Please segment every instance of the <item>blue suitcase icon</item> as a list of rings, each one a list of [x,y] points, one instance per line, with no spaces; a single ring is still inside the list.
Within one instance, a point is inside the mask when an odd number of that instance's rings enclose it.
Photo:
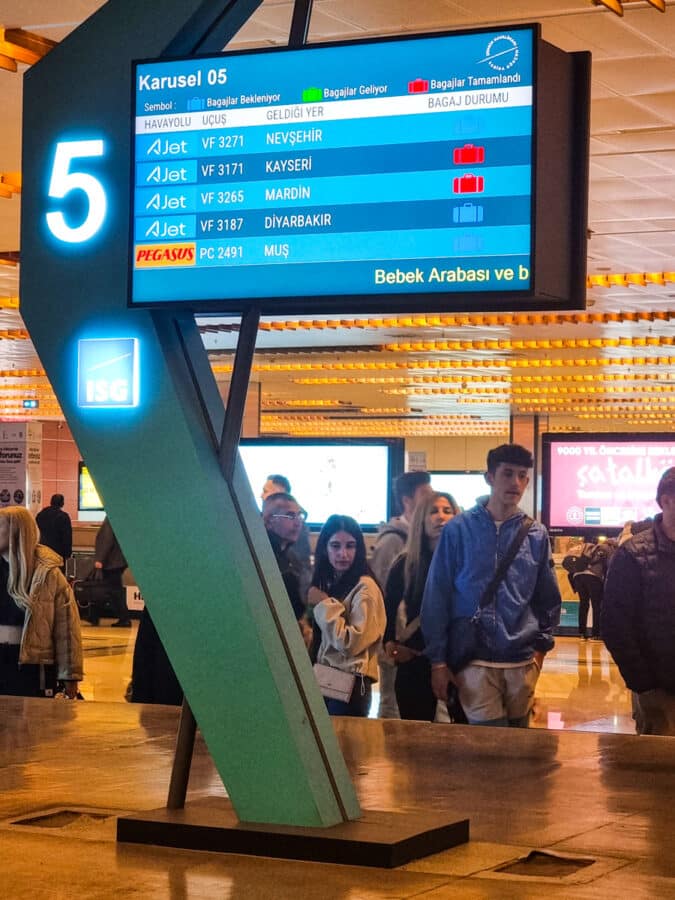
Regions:
[[[453,207],[453,222],[457,224],[478,223],[482,222],[484,210],[481,205],[476,205],[471,202],[467,202],[462,205]]]
[[[460,234],[455,238],[453,246],[456,253],[476,253],[482,249],[483,243],[481,237],[475,234]]]

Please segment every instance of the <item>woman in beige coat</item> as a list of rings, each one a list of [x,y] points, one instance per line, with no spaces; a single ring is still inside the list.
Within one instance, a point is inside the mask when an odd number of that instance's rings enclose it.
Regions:
[[[66,696],[76,698],[78,683],[82,678],[82,650],[79,617],[71,589],[59,567],[64,564],[60,556],[38,542],[37,526],[31,513],[23,507],[7,507],[0,510],[0,693],[21,696],[53,696],[58,681],[62,682]]]
[[[367,716],[370,707],[372,683],[378,680],[378,657],[386,623],[386,618],[382,593],[367,564],[364,539],[356,520],[347,516],[333,515],[326,521],[316,544],[314,573],[307,600],[314,610],[314,618],[321,631],[321,641],[316,662],[355,676],[349,700],[325,699],[330,715]]]

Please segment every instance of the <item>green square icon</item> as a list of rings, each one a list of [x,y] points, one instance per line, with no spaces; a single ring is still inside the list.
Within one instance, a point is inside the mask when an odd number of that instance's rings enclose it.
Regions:
[[[302,90],[302,103],[309,103],[318,102],[323,100],[323,90],[320,88],[313,87]]]

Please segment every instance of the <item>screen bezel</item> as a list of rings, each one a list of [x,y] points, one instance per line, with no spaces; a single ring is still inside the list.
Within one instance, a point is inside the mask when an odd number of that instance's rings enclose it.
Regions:
[[[538,270],[542,268],[537,256],[539,224],[537,216],[538,159],[545,154],[541,146],[540,133],[545,134],[538,102],[540,83],[541,27],[537,22],[501,28],[489,27],[386,36],[375,38],[313,43],[300,48],[270,47],[231,51],[220,55],[208,54],[141,60],[132,62],[130,139],[131,143],[129,189],[129,255],[127,293],[128,308],[187,309],[201,313],[214,312],[240,314],[253,305],[265,315],[305,315],[309,314],[401,312],[413,309],[445,312],[478,309],[482,311],[585,308],[585,293],[579,277],[572,296],[556,297],[543,285],[539,286]],[[372,45],[506,31],[513,32],[529,32],[532,37],[532,101],[530,226],[530,260],[531,278],[530,289],[498,292],[494,290],[463,292],[342,294],[293,297],[231,298],[200,300],[134,301],[133,294],[135,157],[136,83],[136,67],[154,62],[176,62],[190,59],[219,60],[230,57],[300,52],[304,53],[357,45]],[[578,226],[573,229],[574,233],[585,232],[585,217],[581,208],[577,209]],[[569,268],[572,269],[574,254],[570,252]]]
[[[622,433],[604,432],[586,432],[582,433],[546,432],[541,435],[542,471],[542,497],[541,520],[552,537],[579,536],[589,540],[599,536],[616,537],[622,532],[622,526],[572,526],[552,525],[550,520],[551,514],[551,471],[552,449],[556,443],[590,443],[594,442],[619,443],[641,442],[646,443],[661,443],[665,441],[675,444],[675,435],[669,432],[626,432]]]
[[[394,479],[404,471],[404,440],[397,438],[386,439],[382,438],[327,439],[319,438],[314,439],[308,438],[242,438],[239,446],[269,446],[273,448],[281,446],[287,447],[300,446],[309,447],[354,446],[378,446],[387,448],[387,519],[394,515],[394,501],[392,487]],[[381,523],[366,523],[358,522],[364,534],[377,532]],[[324,523],[308,520],[306,524],[313,531],[319,531]],[[251,485],[257,503],[257,486]]]

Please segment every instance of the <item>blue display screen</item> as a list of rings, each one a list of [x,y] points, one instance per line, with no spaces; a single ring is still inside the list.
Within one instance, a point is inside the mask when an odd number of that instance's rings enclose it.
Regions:
[[[135,137],[131,303],[199,302],[342,296],[388,296],[402,294],[526,292],[531,289],[532,253],[534,27],[226,55],[136,64],[135,70]]]

